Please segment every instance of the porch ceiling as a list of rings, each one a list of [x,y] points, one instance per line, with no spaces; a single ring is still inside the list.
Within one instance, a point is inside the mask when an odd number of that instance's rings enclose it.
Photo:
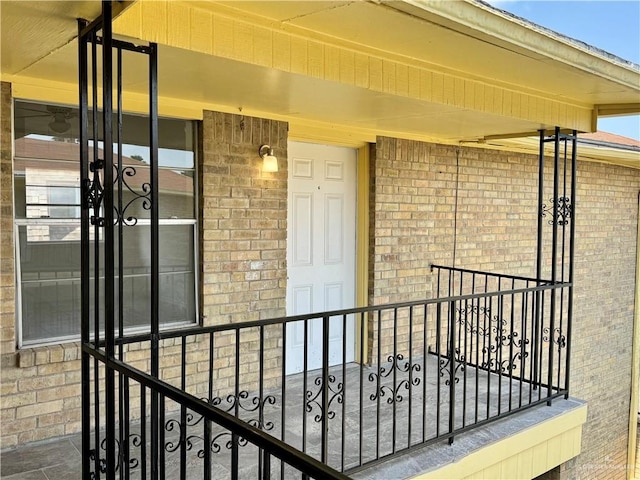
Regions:
[[[113,28],[122,36],[160,43],[159,72],[160,111],[166,115],[200,118],[204,108],[286,119],[291,122],[320,122],[361,131],[369,139],[377,134],[453,142],[524,133],[555,126],[591,131],[598,111],[640,111],[640,68],[620,59],[515,20],[473,0],[458,2],[197,2],[137,1],[120,15]],[[75,40],[77,17],[94,18],[99,14],[99,3],[91,1],[25,2],[1,1],[2,33],[1,78],[14,82],[16,95],[41,100],[76,103],[77,53]],[[145,108],[140,95],[146,88],[146,71],[133,59],[125,59],[125,108],[139,112]]]

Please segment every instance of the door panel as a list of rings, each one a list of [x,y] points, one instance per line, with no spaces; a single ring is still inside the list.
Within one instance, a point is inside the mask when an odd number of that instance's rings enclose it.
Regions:
[[[355,303],[355,247],[356,225],[356,150],[348,148],[289,142],[289,155],[288,264],[287,315],[293,315],[336,310],[353,307]],[[354,360],[354,318],[346,318],[346,325],[343,317],[335,317],[330,320],[329,335],[330,339],[329,362],[335,364],[343,362],[343,347],[346,347],[346,362]],[[305,350],[303,342],[305,322],[295,322],[287,326],[287,373],[300,372],[304,367]],[[320,368],[322,364],[322,319],[307,321],[307,356],[308,370]]]

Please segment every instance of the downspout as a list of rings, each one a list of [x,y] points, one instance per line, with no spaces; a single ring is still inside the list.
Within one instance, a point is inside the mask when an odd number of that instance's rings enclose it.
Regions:
[[[632,352],[631,387],[631,392],[629,416],[629,426],[627,472],[627,479],[632,480],[634,477],[636,458],[639,397],[640,365],[640,191],[638,197],[638,223],[637,230],[635,294],[634,319]]]

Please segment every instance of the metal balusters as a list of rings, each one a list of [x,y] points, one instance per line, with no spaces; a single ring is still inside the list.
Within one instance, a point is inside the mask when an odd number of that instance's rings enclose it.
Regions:
[[[545,298],[545,291],[541,291],[541,300],[540,315],[537,336],[538,334],[539,353],[537,361],[538,363],[538,375],[537,382],[539,386],[538,391],[538,402],[542,397],[542,388],[545,384],[542,382],[543,374],[543,358],[544,354],[543,347],[542,343],[544,338],[543,333],[545,326],[545,307],[546,303]]]
[[[501,374],[503,362],[503,354],[502,350],[504,335],[504,296],[500,295],[497,299],[498,319],[499,328],[496,338],[496,364],[495,369],[496,373]],[[502,379],[499,375],[497,379],[498,387],[497,410],[498,417],[501,413],[502,399]],[[498,282],[498,289],[500,292],[501,280],[499,277]]]
[[[365,320],[365,312],[360,312],[360,354],[359,358],[360,362],[359,367],[359,440],[359,465],[363,465],[363,425],[364,387],[364,373],[365,355],[364,348]],[[346,388],[346,382],[345,384],[345,390]]]
[[[422,428],[422,443],[426,442],[427,428],[427,376],[428,368],[427,370],[428,353],[427,333],[428,331],[428,304],[424,303],[423,308],[424,308],[423,315],[423,386],[423,400],[422,413],[423,417]]]
[[[480,362],[480,340],[479,338],[481,329],[480,324],[480,299],[478,298],[472,300],[472,308],[475,305],[472,316],[472,323],[475,318],[474,326],[475,324],[475,342],[476,346],[475,353],[475,372],[474,411],[474,419],[477,424],[479,417],[479,392],[480,370],[481,365]]]
[[[375,396],[376,404],[376,458],[380,458],[380,398],[381,384],[380,386],[381,378],[381,344],[382,340],[381,321],[381,310],[377,310],[377,330],[378,334],[377,351],[377,375],[375,379],[376,381],[376,392]]]
[[[455,404],[456,396],[455,391],[456,375],[455,338],[455,314],[456,308],[453,300],[448,303],[448,333],[447,338],[449,343],[448,345],[449,367],[450,367],[449,378],[449,432],[448,440],[449,444],[453,444],[454,438],[453,433],[455,429]]]
[[[326,464],[328,460],[328,440],[329,428],[328,424],[329,418],[329,401],[328,397],[329,389],[329,358],[330,320],[330,316],[323,316],[322,319],[322,379],[322,385],[321,389],[322,395],[321,403],[322,407],[321,429],[321,461]]]
[[[530,326],[531,350],[535,353],[536,345],[536,339],[535,330],[537,322],[536,323],[536,318],[538,310],[536,305],[539,300],[539,296],[540,292],[537,290],[532,293],[531,306],[531,322]],[[536,355],[533,353],[529,360],[529,394],[528,398],[530,404],[533,400],[533,394],[537,386],[535,375],[536,369],[535,370]],[[538,282],[534,283],[537,287]]]
[[[204,467],[203,478],[205,480],[211,480],[212,473],[211,470],[212,465],[211,450],[212,435],[211,422],[206,418],[203,423],[203,435],[204,439],[203,460]],[[209,347],[208,366],[209,370],[208,375],[208,395],[207,400],[210,405],[213,401],[214,356],[214,332],[209,332]]]
[[[100,208],[101,192],[99,171],[102,167],[102,162],[99,158],[98,143],[98,105],[97,66],[98,58],[95,31],[91,34],[92,84],[92,91],[93,143],[93,162],[88,166],[93,173],[93,179],[90,186],[94,200],[93,211],[91,222],[94,227],[94,239],[100,239]],[[99,360],[95,356],[94,363],[94,420],[95,424],[94,441],[95,462],[94,471],[97,480],[101,478],[102,465],[100,459],[100,399]],[[94,344],[97,348],[99,344],[100,320],[100,252],[99,241],[94,241]]]
[[[307,439],[307,426],[306,422],[307,418],[307,401],[306,397],[308,388],[307,382],[308,364],[308,325],[309,319],[304,320],[303,336],[304,340],[303,353],[303,384],[302,415],[302,451],[306,453]]]
[[[477,324],[474,328],[474,323],[477,316],[477,308],[475,308],[475,300],[471,299],[470,325],[471,327],[469,332],[470,336],[470,351],[466,353],[469,360],[474,361],[475,367],[475,373],[474,378],[475,382],[474,411],[475,421],[477,421],[477,401],[478,379],[478,348],[474,341],[474,331],[477,332]],[[471,294],[476,294],[476,276],[475,272],[472,276],[471,287]],[[463,415],[463,426],[466,426],[466,415]],[[474,350],[476,354],[476,358],[473,360],[473,354]],[[466,377],[465,379],[465,388],[466,386]],[[477,347],[474,349],[474,345]]]
[[[286,415],[287,417],[286,402],[287,397],[286,394],[286,363],[287,327],[286,323],[282,324],[281,332],[283,340],[281,354],[282,361],[281,376],[281,396],[282,400],[281,413],[281,440],[286,443]],[[284,461],[280,461],[280,476],[281,480],[284,480],[284,476],[285,466]],[[304,396],[303,398],[303,406],[304,404]],[[304,406],[303,408],[303,416],[304,414]]]
[[[392,418],[393,423],[392,426],[392,453],[396,453],[397,420],[397,410],[396,406],[398,385],[397,384],[397,370],[398,354],[397,349],[398,347],[397,342],[398,320],[398,309],[394,307],[393,312],[393,358],[391,367],[393,371],[393,388],[391,395],[393,411]]]
[[[265,399],[270,395],[266,378],[270,353],[266,350],[269,324],[281,332],[289,321],[301,321],[307,324],[305,355],[310,363],[313,356],[309,342],[311,321],[323,322],[322,375],[312,382],[319,389],[314,392],[309,381],[309,362],[304,366],[303,381],[287,382],[285,352],[280,344],[276,347],[282,354],[282,385],[277,387],[283,394],[282,405],[278,405],[282,432],[289,412],[284,412],[287,397],[303,395],[303,416],[311,414],[307,386],[319,403],[318,428],[306,428],[303,440],[307,449],[320,444],[318,459],[331,462],[338,470],[348,471],[355,466],[364,465],[390,455],[415,448],[420,428],[426,444],[445,437],[450,441],[476,424],[495,419],[531,404],[522,392],[530,366],[526,364],[529,346],[531,306],[536,292],[561,292],[562,288],[552,285],[538,286],[534,280],[529,283],[505,276],[492,277],[482,285],[483,276],[466,273],[455,278],[455,297],[385,306],[370,307],[313,315],[208,327],[208,375],[213,379],[215,335],[229,332],[235,365],[235,394],[231,396],[236,402],[246,394],[242,381],[245,366],[258,373],[254,384],[256,420],[252,425],[262,431],[266,420]],[[360,378],[349,385],[346,380],[349,367],[346,363],[348,342],[346,335],[337,343],[335,352],[330,350],[329,335],[333,327],[346,333],[350,315],[357,315],[363,327],[367,315],[374,315],[378,361],[370,377],[365,374],[365,328],[358,331],[361,365],[353,373]],[[189,438],[190,417],[193,407],[187,404],[167,402],[163,393],[159,398],[162,411],[179,426],[176,457],[164,453],[158,466],[160,478],[172,476],[171,460],[176,458],[180,463],[176,479],[188,476]],[[185,391],[191,383],[189,370],[191,337],[203,331],[194,329],[192,333],[162,333],[163,368],[173,365],[164,348],[172,347],[179,362],[179,389]],[[239,478],[245,465],[239,462],[239,455],[245,444],[245,438],[229,429],[232,440],[229,445],[233,478]],[[361,402],[352,412],[353,418],[361,418],[358,442],[350,442],[346,435],[349,423],[347,403]],[[364,436],[368,417],[376,422],[375,457],[366,456]],[[258,456],[251,455],[260,479],[272,476],[265,463],[272,453],[258,448]],[[430,358],[439,363],[436,391],[427,381],[427,362]],[[204,478],[211,477],[211,465],[215,464],[218,453],[204,451],[198,458],[211,457],[204,461]],[[229,402],[230,413],[235,417],[247,409],[243,405]],[[203,421],[203,440],[212,437],[210,419]],[[486,386],[489,405],[485,419],[480,413],[484,404],[482,391]],[[540,372],[546,377],[549,366],[546,345]],[[423,321],[423,334],[406,337],[407,330],[412,333],[418,326],[419,318]],[[414,413],[423,414],[422,427],[414,426],[411,420]],[[280,477],[287,478],[291,468],[282,460]],[[416,406],[418,386],[422,379],[422,404]],[[553,397],[560,395],[554,370]],[[206,401],[209,405],[214,394],[212,380]],[[429,431],[434,414],[436,418],[436,435]],[[486,338],[487,356],[482,358],[483,338]],[[365,396],[367,377],[373,394]],[[545,330],[549,321],[545,312],[541,326]],[[293,385],[303,384],[303,391],[293,391]],[[495,402],[496,393],[510,396]],[[449,406],[439,407],[447,401],[442,395],[448,395]],[[339,376],[343,384],[333,389]],[[543,303],[547,311],[549,302],[546,296]],[[403,401],[403,392],[408,392],[409,398]],[[309,479],[309,474],[301,471],[300,475]],[[434,308],[435,315],[429,315],[429,308]],[[429,352],[429,341],[436,348]],[[342,415],[339,424],[334,414]],[[166,448],[166,440],[162,437],[161,444]],[[368,407],[375,415],[367,415]],[[435,330],[436,338],[428,333]]]
[[[515,361],[513,352],[514,344],[517,338],[517,332],[515,332],[515,294],[511,293],[511,303],[510,307],[511,312],[510,319],[509,356],[508,360],[509,374],[509,389],[508,410],[512,411],[512,400],[513,378],[513,371],[515,367],[514,362]],[[515,280],[512,278],[511,287],[511,291],[515,290]]]
[[[160,396],[152,390],[150,395],[152,403],[151,436],[152,475],[152,479],[157,478],[166,479],[166,454],[165,450],[166,442],[166,435],[164,426],[166,425],[166,404],[164,396]],[[153,437],[154,433],[154,423],[159,431],[159,439]],[[157,453],[154,462],[154,448],[158,448],[159,452]],[[156,415],[153,414],[154,405],[156,405]],[[159,422],[155,419],[159,418]],[[154,467],[156,472],[154,475]],[[154,403],[154,396],[156,401]]]
[[[259,451],[261,452],[262,456],[263,467],[262,474],[262,480],[270,480],[271,478],[271,457],[269,453],[261,449]]]
[[[259,395],[258,399],[259,415],[258,424],[260,428],[264,429],[265,422],[264,415],[264,329],[264,325],[258,326],[259,332]],[[259,477],[263,477],[263,468],[267,468],[263,464],[263,458],[262,451],[258,450],[258,473]]]
[[[442,312],[442,303],[436,303],[436,359],[439,365],[438,370],[439,370],[443,362],[441,353],[442,319],[441,320]],[[440,415],[441,411],[440,407],[441,403],[441,374],[437,372],[436,407],[436,437],[440,437]]]
[[[147,445],[146,404],[146,389],[141,383],[140,388],[140,407],[141,423],[140,427],[141,437],[141,478],[146,480],[147,476]]]
[[[413,335],[413,305],[409,305],[409,310],[409,373],[409,385],[408,383],[409,391],[408,399],[407,428],[407,448],[411,448],[412,427],[412,423],[411,419],[412,411],[413,383]]]
[[[120,437],[121,461],[120,459],[122,476],[125,480],[130,478],[130,447],[129,443],[131,435],[130,427],[131,423],[129,412],[129,397],[130,393],[129,388],[129,379],[120,374],[119,373],[121,393],[121,398],[119,428],[122,433]]]
[[[340,471],[345,471],[345,443],[346,421],[347,391],[346,366],[347,360],[347,316],[345,313],[342,317],[342,394],[341,433],[341,467]]]
[[[486,377],[487,381],[486,408],[486,418],[489,419],[491,415],[490,413],[491,403],[491,398],[490,394],[491,390],[491,381],[492,359],[492,349],[491,334],[485,336],[487,347]],[[492,328],[491,321],[492,323],[492,303],[495,297],[490,297],[486,299],[488,303],[487,318],[486,324],[489,332],[491,332]]]
[[[467,396],[467,368],[466,365],[462,367],[463,379],[462,411],[462,428],[466,427],[466,418]],[[459,361],[465,364],[467,363],[468,341],[466,323],[466,317],[464,325],[459,323],[458,331],[463,330],[463,347],[460,351]],[[464,299],[464,310],[460,309],[460,311],[468,312],[468,300]],[[457,317],[454,317],[454,321],[456,321]]]
[[[240,365],[241,361],[240,354],[240,328],[235,328],[235,363],[234,376],[235,380],[234,387],[235,400],[234,407],[234,413],[236,418],[239,418],[240,394]],[[239,437],[237,433],[232,432],[231,437],[231,476],[232,480],[238,480],[239,460]]]
[[[187,453],[187,430],[188,426],[187,419],[187,411],[185,405],[180,405],[180,423],[181,427],[179,432],[180,434],[180,479],[185,480],[187,473],[186,469]],[[187,364],[186,359],[186,337],[181,337],[181,375],[180,382],[182,391],[186,391],[186,368]]]
[[[527,315],[528,309],[527,304],[528,296],[528,292],[526,292],[522,295],[521,310],[521,322],[520,326],[521,336],[519,347],[520,347],[519,355],[520,363],[519,381],[518,388],[519,386],[518,399],[518,408],[521,408],[523,403],[523,384],[525,381],[525,373],[526,359],[527,357],[525,349],[528,340],[527,337]],[[527,281],[526,286],[527,290],[531,285]]]

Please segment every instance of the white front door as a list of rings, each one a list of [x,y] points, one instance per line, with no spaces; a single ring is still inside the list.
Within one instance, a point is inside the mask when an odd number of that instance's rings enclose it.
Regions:
[[[295,142],[289,142],[288,147],[288,230],[287,251],[288,271],[287,294],[287,316],[349,308],[355,305],[356,186],[357,153],[355,149]],[[343,362],[343,340],[346,348],[346,362],[354,361],[354,319],[349,315],[344,333],[343,317],[333,317],[330,321],[329,364],[334,365]],[[288,324],[286,346],[286,373],[295,373],[304,369],[304,321]],[[322,319],[307,321],[307,370],[322,367]]]

